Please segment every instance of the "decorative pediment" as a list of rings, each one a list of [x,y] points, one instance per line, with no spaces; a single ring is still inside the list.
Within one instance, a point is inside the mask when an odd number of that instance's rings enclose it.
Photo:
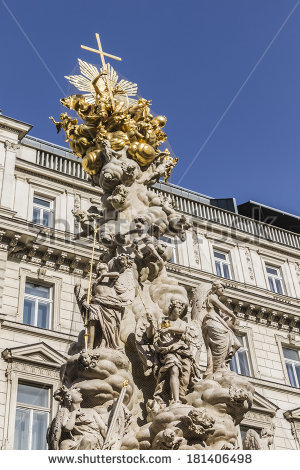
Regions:
[[[15,362],[13,361],[29,363],[41,366],[46,366],[54,368],[59,368],[65,361],[67,356],[62,353],[58,352],[48,345],[43,342],[13,348],[5,349],[2,353],[3,358],[9,362]]]
[[[277,410],[280,408],[257,392],[255,392],[253,403],[251,410],[247,412],[242,422],[244,424],[253,427],[268,427],[272,422]]]
[[[265,413],[271,415],[272,417],[275,416],[276,412],[279,408],[279,407],[267,399],[257,392],[255,392],[254,397],[252,408],[251,410],[254,411]]]

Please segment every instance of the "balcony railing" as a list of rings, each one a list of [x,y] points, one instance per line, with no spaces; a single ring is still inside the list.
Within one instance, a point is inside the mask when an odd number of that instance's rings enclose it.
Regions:
[[[187,199],[181,196],[172,195],[176,208],[185,213],[191,215],[209,222],[218,224],[231,229],[233,231],[237,230],[256,237],[273,242],[289,246],[293,248],[300,249],[300,235],[292,232],[251,219],[244,216],[205,204]],[[157,193],[162,193],[167,196],[168,192],[161,189],[152,188]]]
[[[204,220],[208,222],[215,223],[233,230],[238,230],[247,234],[266,240],[295,248],[300,250],[300,235],[260,222],[254,220],[210,205],[188,199],[182,196],[171,194],[164,190],[153,187],[152,190],[157,193],[171,196],[175,203],[175,207],[182,212]],[[46,152],[41,150],[37,150],[37,154],[36,163],[40,166],[74,177],[88,181],[88,177],[82,168],[81,162],[65,157]]]
[[[70,176],[79,178],[84,180],[88,180],[88,175],[84,171],[81,164],[81,161],[72,160],[68,158],[39,150],[37,150],[37,154],[36,163],[39,165],[58,172],[66,174]]]

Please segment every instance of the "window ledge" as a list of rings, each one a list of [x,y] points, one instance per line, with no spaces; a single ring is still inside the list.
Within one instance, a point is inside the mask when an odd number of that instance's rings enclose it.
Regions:
[[[1,328],[3,328],[15,331],[19,331],[29,333],[36,336],[45,338],[61,340],[67,343],[71,343],[77,340],[78,335],[70,333],[62,333],[57,331],[45,329],[34,326],[24,324],[7,319],[5,314],[0,314],[0,320]]]

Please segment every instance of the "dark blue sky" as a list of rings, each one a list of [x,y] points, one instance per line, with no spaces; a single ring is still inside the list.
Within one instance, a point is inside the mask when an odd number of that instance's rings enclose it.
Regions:
[[[97,62],[96,55],[80,50],[80,44],[96,46],[94,33],[99,32],[104,50],[123,58],[122,62],[113,64],[122,75],[138,83],[140,92],[146,99],[152,99],[152,108],[155,113],[167,115],[168,121],[165,129],[174,152],[180,159],[171,181],[180,185],[214,197],[236,197],[239,204],[250,199],[299,215],[300,157],[300,3],[286,21],[298,0],[153,0],[149,1],[133,0],[108,2],[103,0],[25,0],[4,0],[7,5],[46,64],[48,71],[4,5],[4,1],[0,0],[0,39],[1,49],[0,104],[3,114],[34,124],[32,135],[64,145],[63,135],[58,135],[48,118],[49,114],[58,117],[62,109],[59,100],[62,96],[61,89],[68,93],[68,86],[64,76],[73,72],[78,57],[93,63]],[[208,142],[208,137],[237,93],[239,93]],[[182,179],[183,174],[201,147],[204,147],[189,171]],[[252,75],[240,89],[252,70]]]

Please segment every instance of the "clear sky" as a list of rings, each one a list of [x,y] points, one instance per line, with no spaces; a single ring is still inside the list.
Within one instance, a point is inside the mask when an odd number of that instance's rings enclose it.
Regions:
[[[96,55],[80,49],[80,43],[96,47],[94,32],[100,33],[104,50],[123,58],[122,62],[113,64],[122,75],[137,83],[142,96],[151,100],[154,113],[167,115],[168,121],[166,130],[172,149],[180,159],[170,182],[215,197],[236,197],[238,203],[253,200],[299,215],[300,157],[300,3],[296,0],[129,0],[125,1],[89,0],[0,0],[0,106],[2,113],[34,125],[31,135],[66,146],[63,135],[58,135],[48,118],[51,114],[57,118],[62,110],[59,99],[69,91],[64,75],[72,74],[79,58],[97,64]]]

